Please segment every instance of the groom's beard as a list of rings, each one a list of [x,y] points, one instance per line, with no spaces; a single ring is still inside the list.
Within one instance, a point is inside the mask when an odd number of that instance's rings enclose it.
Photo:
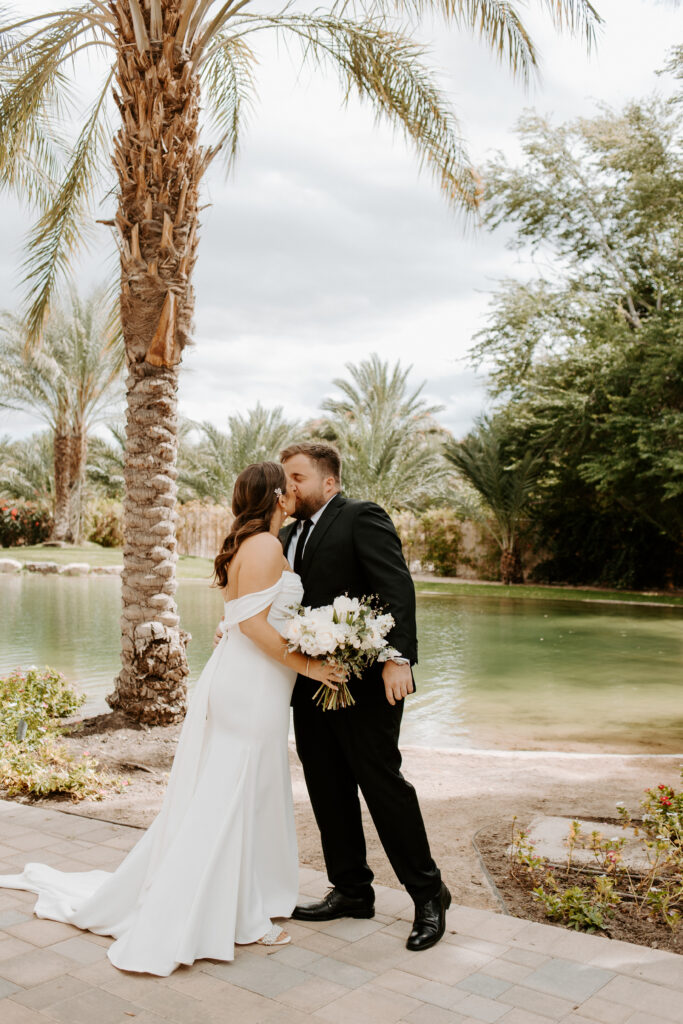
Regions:
[[[297,497],[294,511],[292,514],[294,519],[299,520],[305,520],[311,518],[326,503],[325,498],[321,495],[315,495],[306,497]]]

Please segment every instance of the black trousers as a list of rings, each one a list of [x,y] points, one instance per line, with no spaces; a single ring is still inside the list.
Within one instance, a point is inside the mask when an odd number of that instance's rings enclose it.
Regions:
[[[438,894],[441,882],[440,872],[432,858],[416,793],[413,787],[401,774],[401,756],[398,746],[403,700],[392,707],[386,699],[383,686],[372,685],[354,707],[321,713],[310,698],[310,680],[301,680],[307,691],[305,697],[299,691],[294,702],[294,724],[298,756],[302,763],[310,798],[320,833],[329,882],[349,897],[368,895],[374,875],[367,862],[358,789],[362,792],[385,851],[399,880],[417,904]]]

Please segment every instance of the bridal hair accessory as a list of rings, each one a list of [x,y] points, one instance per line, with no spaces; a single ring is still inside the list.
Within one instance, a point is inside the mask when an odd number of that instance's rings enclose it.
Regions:
[[[280,496],[282,496],[282,489],[279,487],[278,487],[274,490],[274,494],[279,497]]]

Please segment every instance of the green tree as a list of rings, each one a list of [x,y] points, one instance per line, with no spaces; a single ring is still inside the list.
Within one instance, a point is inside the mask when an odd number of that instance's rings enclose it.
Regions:
[[[355,94],[406,135],[454,205],[471,209],[478,202],[479,183],[466,158],[455,120],[422,60],[425,49],[409,38],[400,21],[436,13],[477,35],[524,80],[537,66],[536,50],[513,0],[403,0],[398,4],[370,0],[352,17],[345,2],[311,12],[288,5],[274,12],[252,9],[248,0],[89,0],[54,13],[47,3],[29,18],[13,22],[4,3],[0,36],[0,182],[35,203],[38,217],[28,243],[29,330],[36,337],[62,271],[83,237],[82,225],[105,188],[98,183],[113,159],[117,208],[112,220],[121,256],[121,320],[127,359],[127,421],[122,666],[110,704],[141,720],[175,722],[185,713],[186,650],[174,600],[176,551],[173,509],[176,498],[178,364],[190,339],[194,300],[192,273],[197,256],[200,182],[208,166],[220,151],[230,164],[235,155],[245,106],[252,93],[256,60],[249,41],[267,30],[301,48],[303,59],[337,70],[345,95]],[[108,64],[96,99],[84,116],[76,144],[66,147],[58,137],[73,78],[82,73],[82,60],[97,51]],[[598,17],[589,0],[539,0],[559,27],[586,33],[589,43]],[[117,129],[113,142],[109,108],[117,108]],[[199,120],[202,107],[207,111],[208,132]]]
[[[224,432],[207,421],[199,426],[201,437],[198,443],[181,445],[179,481],[183,498],[208,498],[219,504],[230,504],[235,478],[249,464],[266,460],[277,460],[279,452],[299,429],[298,424],[285,418],[281,406],[268,410],[258,404],[244,415],[238,414],[228,417],[228,431]]]
[[[52,513],[54,508],[54,464],[53,437],[51,431],[42,431],[20,440],[13,440],[6,438],[0,440],[0,499],[14,501],[21,500],[34,503],[47,512]]]
[[[474,430],[462,441],[451,440],[443,447],[446,458],[474,490],[480,501],[480,505],[470,504],[467,510],[472,517],[479,520],[495,540],[501,552],[500,573],[504,584],[523,582],[523,574],[518,547],[520,530],[525,523],[535,486],[541,473],[542,464],[539,455],[529,448],[518,460],[513,457],[509,445],[509,431],[503,419],[482,417],[478,421]]]
[[[346,364],[350,379],[338,378],[332,382],[342,393],[342,397],[326,399],[321,406],[328,416],[310,427],[319,435],[338,444],[343,455],[343,487],[352,497],[374,501],[390,509],[420,511],[447,493],[450,474],[441,454],[441,444],[446,434],[433,417],[443,406],[428,406],[421,396],[424,384],[411,392],[407,382],[412,367],[403,368],[399,362],[391,366],[373,353],[370,358],[357,365]]]
[[[513,246],[539,252],[548,271],[526,282],[508,281],[494,297],[488,325],[479,336],[474,358],[492,365],[491,389],[513,430],[518,455],[531,445],[544,447],[545,473],[533,507],[539,544],[550,553],[544,571],[548,579],[641,586],[669,583],[681,572],[683,525],[683,462],[680,439],[683,434],[683,223],[683,139],[680,95],[668,100],[657,97],[629,105],[621,113],[603,109],[596,117],[558,126],[529,114],[518,126],[524,161],[513,168],[499,157],[489,169],[488,219],[493,226],[503,222],[516,228]],[[669,70],[683,69],[683,50],[673,54]]]
[[[54,524],[52,539],[77,543],[82,539],[83,491],[89,437],[96,422],[108,416],[120,384],[123,356],[118,330],[102,292],[97,291],[85,301],[72,291],[68,304],[55,306],[46,322],[40,349],[27,348],[26,332],[22,321],[14,315],[4,314],[0,319],[0,407],[25,411],[44,421],[51,432],[54,470]]]

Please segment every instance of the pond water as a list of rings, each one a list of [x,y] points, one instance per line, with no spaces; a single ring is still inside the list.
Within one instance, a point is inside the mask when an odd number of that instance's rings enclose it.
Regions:
[[[420,662],[415,671],[418,691],[408,699],[402,732],[402,743],[436,747],[589,750],[671,753],[683,752],[683,612],[677,608],[460,596],[418,596]],[[118,669],[120,582],[115,578],[16,576],[0,577],[0,672],[21,664],[47,664],[61,671],[86,692],[88,709],[101,711]],[[182,621],[193,637],[188,652],[192,680],[196,679],[210,653],[214,628],[222,612],[220,596],[203,581],[180,581],[178,599]]]

